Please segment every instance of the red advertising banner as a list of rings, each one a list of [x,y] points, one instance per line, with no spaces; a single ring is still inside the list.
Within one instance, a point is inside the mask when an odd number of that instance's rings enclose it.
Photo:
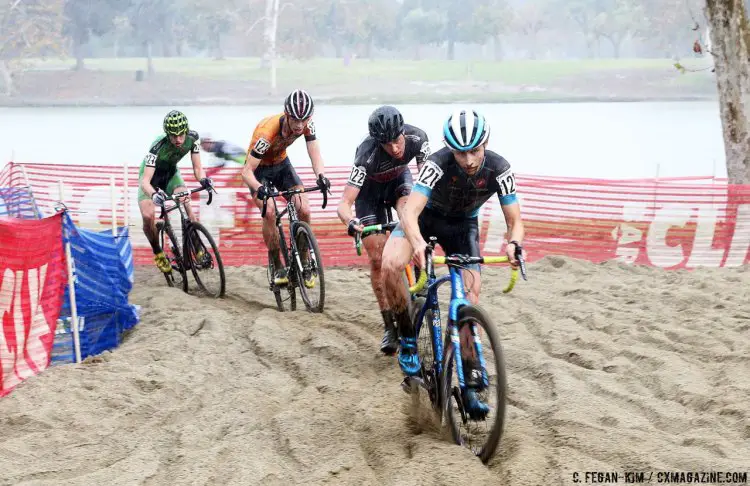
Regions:
[[[669,269],[742,265],[747,262],[750,245],[750,186],[727,185],[726,180],[703,177],[617,180],[516,175],[517,189],[526,230],[525,244],[531,262],[548,255],[563,255],[595,262],[614,260],[629,264],[650,265]],[[111,226],[113,198],[118,225],[124,224],[125,193],[124,188],[125,172],[123,167],[26,164],[13,163],[8,178],[15,184],[29,184],[42,213],[50,215],[61,194],[77,226],[92,229],[105,229]],[[260,211],[250,202],[248,189],[241,182],[239,165],[209,170],[219,190],[211,206],[207,206],[205,193],[194,194],[194,208],[217,242],[226,265],[265,264],[267,257],[261,234]],[[322,198],[319,193],[310,193],[313,226],[326,265],[366,265],[368,257],[356,255],[352,241],[335,213],[350,167],[332,167],[327,169],[333,192],[325,209],[321,208]],[[152,252],[140,228],[142,224],[137,204],[138,166],[127,169],[127,207],[136,264],[152,264]],[[499,201],[493,197],[480,213],[482,253],[499,255],[503,250],[507,231]],[[296,168],[303,182],[312,185],[314,178],[310,165],[302,165]],[[198,186],[190,168],[181,168],[185,182],[191,187]],[[115,190],[111,189],[110,178],[114,178]]]
[[[24,380],[39,373],[49,366],[57,319],[59,315],[67,279],[62,238],[62,214],[57,214],[43,219],[29,220],[10,218],[0,218],[0,313],[2,317],[2,331],[0,335],[0,397],[9,393],[13,388]]]

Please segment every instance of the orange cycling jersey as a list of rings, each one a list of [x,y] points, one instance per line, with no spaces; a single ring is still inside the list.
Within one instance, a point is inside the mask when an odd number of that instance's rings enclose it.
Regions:
[[[287,157],[286,150],[299,136],[292,133],[288,136],[284,137],[282,134],[282,130],[285,114],[281,113],[267,117],[261,120],[256,127],[250,144],[249,151],[251,155],[261,160],[260,165],[276,165],[284,161]],[[311,141],[316,139],[314,122],[310,119],[303,133],[306,141]]]

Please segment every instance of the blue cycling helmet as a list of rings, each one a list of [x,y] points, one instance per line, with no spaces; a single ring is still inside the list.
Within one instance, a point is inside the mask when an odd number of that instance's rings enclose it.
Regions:
[[[454,112],[446,121],[443,128],[443,135],[444,141],[449,148],[461,152],[469,151],[485,143],[488,139],[490,131],[490,127],[484,116],[471,109],[463,109]]]

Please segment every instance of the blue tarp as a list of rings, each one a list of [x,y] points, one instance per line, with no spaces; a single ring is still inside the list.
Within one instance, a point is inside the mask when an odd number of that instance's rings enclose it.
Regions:
[[[24,188],[4,187],[0,187],[0,217],[9,217],[21,219],[39,219],[39,210],[35,200],[29,190]]]
[[[71,243],[71,251],[75,269],[76,280],[75,287],[81,349],[81,358],[93,355],[118,346],[123,332],[133,327],[139,320],[138,307],[128,302],[128,295],[132,288],[134,275],[132,248],[128,236],[128,228],[124,227],[118,228],[116,236],[109,230],[97,232],[76,227],[66,213],[63,219],[64,233]],[[68,287],[66,287],[65,297],[58,324],[59,330],[56,336],[53,354],[53,361],[74,362],[73,337],[70,327],[70,311]]]

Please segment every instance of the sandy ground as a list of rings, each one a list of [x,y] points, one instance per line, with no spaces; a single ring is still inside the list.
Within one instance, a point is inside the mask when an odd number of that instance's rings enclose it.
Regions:
[[[430,419],[426,408],[414,410],[411,399],[399,388],[400,378],[395,359],[379,355],[380,325],[366,270],[329,270],[326,314],[277,313],[263,270],[255,268],[228,269],[228,297],[222,301],[200,299],[166,287],[154,268],[140,268],[131,301],[143,305],[142,320],[119,349],[83,364],[57,366],[21,385],[0,403],[0,484],[281,484],[471,484],[548,485],[573,484],[572,473],[588,471],[747,471],[750,454],[750,308],[748,304],[750,273],[746,268],[667,272],[650,268],[591,264],[563,258],[547,258],[530,266],[530,278],[508,295],[498,292],[507,275],[507,269],[486,269],[483,302],[494,317],[503,339],[508,371],[509,403],[505,433],[497,455],[486,467],[466,449],[451,444]]]

